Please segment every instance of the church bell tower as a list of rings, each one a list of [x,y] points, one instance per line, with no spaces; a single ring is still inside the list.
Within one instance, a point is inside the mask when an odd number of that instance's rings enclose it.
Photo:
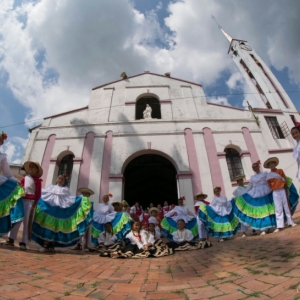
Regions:
[[[230,55],[245,79],[253,93],[253,97],[257,101],[254,101],[250,104],[255,108],[274,109],[289,112],[295,112],[296,109],[293,103],[285,91],[268,66],[263,61],[251,46],[245,40],[235,39],[223,30],[221,26],[217,23],[220,29],[223,33],[230,43],[228,53]]]

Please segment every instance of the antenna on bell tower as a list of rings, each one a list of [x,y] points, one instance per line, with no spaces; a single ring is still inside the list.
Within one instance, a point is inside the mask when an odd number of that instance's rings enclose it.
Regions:
[[[228,40],[230,43],[231,43],[233,39],[232,38],[229,34],[224,31],[221,25],[217,22],[216,18],[212,15],[211,14],[211,18],[215,21],[218,26],[218,27],[222,32]]]

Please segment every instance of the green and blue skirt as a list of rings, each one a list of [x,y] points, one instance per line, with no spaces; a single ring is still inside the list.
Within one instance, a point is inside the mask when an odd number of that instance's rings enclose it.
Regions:
[[[44,202],[42,198],[38,201],[35,212],[32,228],[32,239],[40,245],[43,246],[45,241],[54,243],[54,247],[69,247],[78,243],[82,235],[84,235],[91,222],[93,213],[93,203],[86,197],[80,196],[75,199],[74,204],[67,208],[62,208],[58,206],[50,206],[48,203]]]
[[[198,212],[199,219],[204,223],[205,229],[209,236],[216,238],[228,238],[233,236],[239,231],[240,227],[239,220],[235,216],[232,209],[229,215],[222,216],[218,215],[210,205],[200,204]]]
[[[8,178],[0,187],[0,236],[7,234],[13,227],[17,223],[22,221],[24,216],[24,208],[22,196],[24,195],[24,190],[20,187],[18,183]]]

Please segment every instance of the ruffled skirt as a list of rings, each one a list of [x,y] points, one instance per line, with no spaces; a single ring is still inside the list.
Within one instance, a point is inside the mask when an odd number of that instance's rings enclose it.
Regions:
[[[24,195],[24,190],[19,186],[17,182],[12,180],[8,179],[0,186],[0,236],[7,234],[12,228],[15,224],[22,221],[24,216],[24,208],[22,196]]]
[[[209,242],[211,241],[199,241],[195,242],[183,242],[179,243],[173,242],[168,242],[167,245],[168,247],[173,249],[176,251],[180,251],[197,250],[207,248],[212,246],[213,245]]]
[[[168,240],[173,241],[173,238],[172,233],[173,233],[178,230],[177,223],[174,219],[169,217],[166,217],[162,220],[161,225],[162,231],[162,235],[168,239]],[[186,223],[185,228],[190,230],[192,233],[194,238],[192,239],[194,240],[198,239],[198,225],[196,217],[190,220],[190,221]],[[179,216],[178,219],[182,219],[183,218]]]
[[[234,212],[235,216],[239,219],[239,221],[245,225],[257,230],[263,230],[263,231],[276,226],[275,208],[273,200],[272,193],[262,197],[257,198],[253,198],[247,193],[241,196],[237,197],[232,200],[233,202],[235,199]]]
[[[226,238],[234,236],[238,232],[240,228],[240,224],[238,219],[234,215],[233,210],[227,215],[221,216],[216,213],[209,205],[200,204],[198,212],[198,217],[203,223],[208,234],[209,235],[216,238]],[[233,205],[233,201],[232,199],[232,207]]]
[[[290,206],[292,216],[294,214],[299,203],[299,195],[293,183],[291,178],[287,177],[288,196],[288,198]]]
[[[130,232],[131,228],[131,217],[129,217],[126,213],[122,212],[118,212],[114,214],[114,218],[107,218],[107,216],[112,215],[112,214],[107,215],[105,219],[103,217],[102,219],[102,223],[97,222],[96,220],[100,220],[94,217],[92,221],[91,232],[91,240],[93,245],[98,246],[99,244],[98,239],[100,234],[105,231],[105,223],[107,222],[111,222],[113,227],[113,233],[117,236],[117,240],[120,241]]]
[[[48,203],[44,202],[42,198],[38,201],[35,212],[32,228],[32,239],[43,247],[44,241],[53,242],[55,247],[68,247],[77,244],[86,231],[91,222],[93,213],[93,205],[89,198],[80,196],[76,198],[74,205],[67,208],[62,208],[58,206],[50,206]]]

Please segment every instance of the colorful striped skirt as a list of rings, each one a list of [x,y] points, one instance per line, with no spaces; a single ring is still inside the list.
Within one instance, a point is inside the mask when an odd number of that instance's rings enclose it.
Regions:
[[[18,183],[8,178],[0,187],[0,236],[7,234],[12,228],[17,223],[22,221],[24,216],[24,208],[22,196],[24,195],[24,190],[20,187]]]

